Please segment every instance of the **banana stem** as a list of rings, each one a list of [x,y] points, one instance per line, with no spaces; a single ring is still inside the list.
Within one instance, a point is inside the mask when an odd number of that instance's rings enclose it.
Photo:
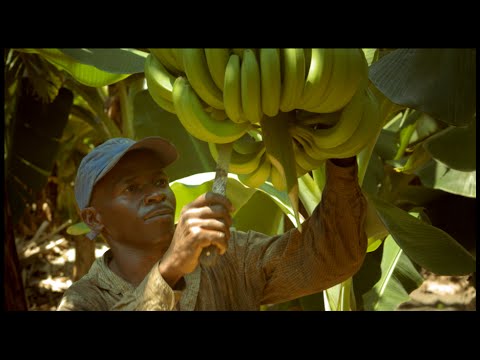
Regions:
[[[133,104],[129,96],[128,97],[128,92],[127,87],[124,80],[118,82],[118,85],[120,104],[122,119],[122,130],[123,136],[133,139],[134,135],[133,124]]]
[[[383,127],[379,127],[374,137],[370,141],[364,149],[357,155],[358,169],[358,177],[359,185],[362,186],[364,178],[365,177],[369,162],[375,146],[378,140],[380,134]]]
[[[218,155],[215,178],[213,184],[212,188],[212,192],[225,196],[228,177],[228,172],[230,161],[233,143],[229,143],[225,144],[217,144]],[[200,259],[201,264],[208,267],[215,265],[218,257],[218,250],[215,246],[211,245],[203,250]]]

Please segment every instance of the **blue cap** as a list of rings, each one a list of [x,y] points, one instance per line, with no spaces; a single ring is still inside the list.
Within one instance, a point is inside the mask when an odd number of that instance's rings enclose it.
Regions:
[[[128,151],[136,149],[150,149],[158,154],[162,162],[162,166],[165,167],[171,164],[179,157],[175,146],[167,140],[157,136],[152,136],[137,141],[127,138],[114,138],[110,139],[96,147],[83,158],[79,166],[75,182],[75,197],[80,211],[88,207],[90,202],[91,196],[94,186],[105,174],[109,172]],[[92,240],[99,234],[93,231],[86,235]]]

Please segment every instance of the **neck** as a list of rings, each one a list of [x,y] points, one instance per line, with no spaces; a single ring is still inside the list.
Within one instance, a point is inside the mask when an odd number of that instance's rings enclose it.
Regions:
[[[135,286],[139,285],[150,271],[155,263],[163,256],[167,249],[163,246],[159,246],[146,249],[142,249],[134,248],[119,244],[110,244],[113,257],[109,265],[110,269],[116,274]]]

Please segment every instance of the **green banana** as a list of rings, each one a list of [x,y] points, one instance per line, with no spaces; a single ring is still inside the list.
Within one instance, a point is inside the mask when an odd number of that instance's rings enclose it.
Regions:
[[[253,171],[247,174],[239,174],[238,177],[241,182],[248,186],[252,188],[257,188],[261,186],[265,181],[267,181],[271,173],[271,164],[268,158],[264,152],[261,158],[258,167]]]
[[[204,49],[208,67],[212,78],[218,88],[223,91],[224,87],[225,70],[230,57],[230,53],[228,48],[206,48]]]
[[[313,112],[327,113],[337,111],[344,107],[348,103],[359,88],[365,88],[368,83],[368,64],[361,49],[335,49],[334,58],[333,72],[330,79],[328,92],[322,100],[319,106],[312,108],[304,108],[307,110]]]
[[[313,129],[309,127],[295,124],[292,126],[298,126],[300,132],[307,131],[311,133],[317,147],[323,149],[333,148],[345,142],[354,134],[360,123],[368,100],[368,96],[365,89],[359,89],[348,104],[340,111],[332,113],[331,117],[338,113],[339,118],[334,126],[324,129]]]
[[[262,109],[260,77],[260,68],[254,52],[252,49],[244,49],[243,58],[241,65],[241,95],[243,112],[245,117],[252,123],[259,123],[263,115]]]
[[[311,113],[306,111],[300,110],[296,110],[296,117],[295,124],[303,125],[307,126],[311,125],[315,128],[326,128],[331,127],[338,123],[340,116],[341,112],[325,113]]]
[[[201,140],[208,142],[219,143],[219,144],[232,142],[241,137],[250,129],[250,123],[237,124],[230,121],[218,121],[213,118],[205,111],[204,106],[188,80],[184,77],[180,76],[175,81],[173,87],[173,101],[178,118],[187,131],[193,136]]]
[[[249,154],[258,152],[261,148],[265,146],[262,140],[262,136],[259,132],[255,130],[251,130],[246,133],[240,138],[236,140],[233,144],[233,149],[237,152],[241,154]]]
[[[288,112],[296,108],[301,101],[305,80],[305,56],[303,48],[296,48],[294,49],[282,49],[283,67],[283,74],[282,91],[280,103],[280,110],[283,112]]]
[[[225,71],[223,94],[223,100],[226,113],[231,120],[236,123],[243,123],[248,121],[243,114],[242,104],[241,85],[240,57],[236,54],[232,54],[229,59]]]
[[[319,99],[321,99],[327,89],[333,65],[334,50],[329,48],[328,49],[314,48],[311,51],[311,59],[300,105],[300,109],[311,108],[317,108],[320,104]]]
[[[296,140],[293,140],[293,143],[295,158],[296,161],[298,166],[306,172],[313,170],[319,167],[323,162],[323,160],[319,160],[315,159],[308,155],[303,146],[299,144]],[[297,168],[297,176],[299,172]]]
[[[172,102],[172,96],[173,84],[176,78],[167,71],[167,70],[157,58],[151,54],[149,54],[145,61],[144,71],[147,84],[149,91],[171,102]]]
[[[265,153],[265,148],[264,146],[256,152],[248,154],[243,154],[239,153],[232,149],[230,162],[229,165],[229,172],[237,174],[248,174],[256,170],[259,165],[260,161],[262,157]],[[214,143],[209,143],[209,149],[213,159],[217,161],[219,155],[217,145]]]
[[[211,117],[218,121],[223,121],[228,119],[228,117],[225,111],[208,106],[208,107],[205,108],[205,111],[210,114]]]
[[[180,75],[182,71],[177,65],[177,62],[173,54],[172,49],[168,48],[149,48],[150,53],[152,53],[170,72],[175,75]]]
[[[243,59],[244,50],[246,49],[242,48],[233,48],[232,47],[231,52],[234,54],[238,55],[240,59]]]
[[[260,63],[261,85],[261,92],[262,110],[264,114],[270,117],[277,115],[280,107],[280,100],[282,88],[281,87],[281,75],[280,54],[279,49],[274,49],[262,48],[260,51]]]
[[[149,93],[154,101],[163,109],[174,114],[176,113],[172,100],[172,96],[173,84],[176,78],[170,74],[156,57],[149,54],[145,61],[144,71]]]
[[[212,107],[219,109],[224,110],[223,95],[220,89],[215,84],[208,68],[204,50],[201,48],[182,49],[183,57],[183,63],[188,80],[195,91],[202,100]]]
[[[357,129],[349,139],[340,145],[333,148],[325,149],[319,148],[311,133],[307,132],[303,132],[300,128],[291,128],[292,135],[304,148],[307,153],[313,158],[320,160],[332,158],[346,158],[356,155],[368,144],[371,139],[379,130],[383,125],[383,119],[380,115],[380,106],[378,100],[369,88],[365,88],[367,99],[360,123]]]
[[[185,72],[185,70],[183,62],[183,49],[181,48],[173,48],[169,50],[171,50],[171,54],[173,55],[173,59],[175,62],[176,67],[180,70],[183,75]]]

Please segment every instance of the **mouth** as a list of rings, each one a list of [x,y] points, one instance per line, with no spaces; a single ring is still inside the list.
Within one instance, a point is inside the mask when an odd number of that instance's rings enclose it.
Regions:
[[[160,217],[168,216],[172,216],[173,214],[173,210],[169,208],[163,208],[165,209],[160,209],[153,211],[149,213],[144,217],[144,221]]]

